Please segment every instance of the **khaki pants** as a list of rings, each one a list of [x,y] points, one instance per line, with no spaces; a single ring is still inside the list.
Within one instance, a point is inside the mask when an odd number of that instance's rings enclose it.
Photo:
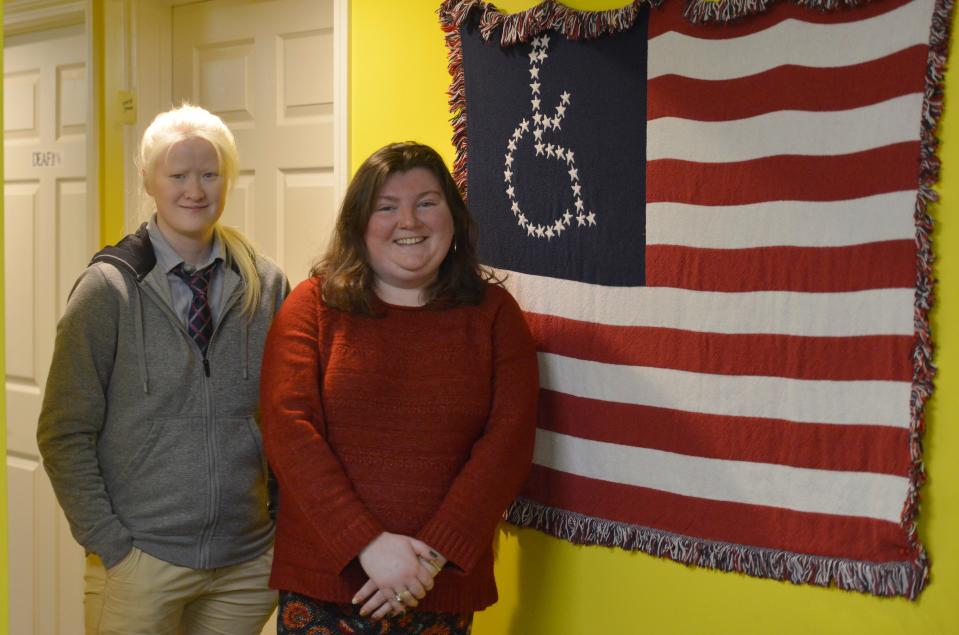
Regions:
[[[86,562],[84,607],[86,635],[259,635],[277,603],[277,593],[267,587],[272,561],[272,549],[247,563],[216,569],[200,570],[169,564],[135,548],[119,563],[107,572],[96,555],[89,555]]]

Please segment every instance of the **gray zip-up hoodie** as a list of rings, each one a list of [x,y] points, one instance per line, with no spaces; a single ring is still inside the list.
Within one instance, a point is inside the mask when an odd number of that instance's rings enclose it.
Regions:
[[[276,264],[258,256],[256,262],[261,284],[260,302],[251,321],[241,312],[243,283],[236,270],[223,271],[223,310],[205,358],[165,299],[166,272],[159,270],[145,224],[135,233],[98,253],[78,280],[58,326],[55,349],[36,435],[45,467],[75,538],[88,552],[98,554],[108,569],[119,562],[134,546],[169,563],[195,568],[214,568],[247,561],[266,551],[272,543],[273,525],[267,509],[267,469],[256,419],[261,357],[270,322],[288,292],[288,283]]]

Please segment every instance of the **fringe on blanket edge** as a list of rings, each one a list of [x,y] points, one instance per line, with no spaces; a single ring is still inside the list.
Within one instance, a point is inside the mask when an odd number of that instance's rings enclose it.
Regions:
[[[950,35],[955,0],[936,0],[931,23],[921,122],[919,183],[914,215],[916,230],[917,263],[914,317],[915,346],[913,352],[914,369],[911,390],[910,451],[911,457],[910,484],[902,515],[901,523],[907,532],[910,548],[918,554],[917,563],[923,576],[920,589],[928,582],[930,561],[918,537],[917,519],[920,507],[920,490],[925,480],[922,439],[925,427],[925,405],[932,392],[936,367],[933,360],[933,347],[929,314],[934,303],[935,281],[933,273],[934,254],[932,243],[933,222],[928,208],[939,200],[934,187],[939,181],[941,163],[936,153],[939,143],[937,128],[943,112],[944,74],[949,51]]]
[[[545,0],[527,10],[506,14],[484,0],[444,0],[438,10],[442,21],[450,21],[459,25],[475,7],[484,11],[480,29],[483,39],[488,41],[493,31],[502,26],[501,45],[508,46],[527,41],[544,30],[555,28],[570,39],[591,39],[629,28],[633,23],[640,7],[645,4],[657,8],[664,0],[634,0],[621,8],[599,11],[575,10],[555,0]],[[699,24],[736,22],[746,17],[766,12],[774,5],[788,0],[685,0],[684,16],[692,23]],[[858,7],[875,0],[791,0],[796,4],[812,10],[827,12]]]
[[[939,142],[936,133],[943,108],[944,74],[948,53],[954,0],[936,0],[932,20],[922,114],[919,183],[914,215],[916,227],[917,271],[914,317],[916,344],[913,352],[914,370],[911,391],[910,451],[911,455],[910,485],[901,520],[912,551],[918,554],[910,569],[917,577],[914,594],[894,593],[912,598],[928,583],[929,559],[919,539],[916,521],[920,504],[920,489],[925,480],[922,443],[925,404],[931,394],[935,372],[929,315],[934,299],[932,232],[933,223],[928,207],[939,199],[934,187],[939,180],[940,162],[936,154]],[[663,0],[637,0],[619,9],[595,12],[573,10],[552,0],[547,0],[526,11],[506,15],[484,0],[445,0],[438,10],[448,49],[450,81],[449,97],[455,154],[453,175],[465,199],[467,195],[467,122],[465,80],[462,65],[462,46],[459,28],[473,9],[481,9],[480,32],[487,41],[496,29],[502,26],[501,47],[528,41],[543,31],[555,29],[571,39],[590,39],[628,29],[633,24],[642,3],[658,6]],[[687,5],[686,16],[693,21],[729,21],[762,11],[778,0],[694,0]],[[869,0],[796,0],[804,6],[826,10],[855,6]],[[715,14],[707,15],[696,7],[706,7]]]
[[[746,17],[766,12],[772,6],[785,0],[688,0],[684,15],[690,22],[698,24],[717,23],[731,23]],[[852,8],[863,5],[876,0],[793,0],[794,3],[807,8],[826,12]]]
[[[926,570],[923,563],[907,561],[880,563],[819,556],[713,541],[675,534],[655,529],[611,521],[551,507],[523,498],[517,498],[506,512],[505,519],[516,526],[532,528],[576,544],[600,545],[642,552],[688,565],[742,573],[755,577],[788,581],[797,584],[813,584],[826,587],[833,585],[842,589],[869,593],[879,596],[903,596],[912,600],[918,596],[926,580]]]

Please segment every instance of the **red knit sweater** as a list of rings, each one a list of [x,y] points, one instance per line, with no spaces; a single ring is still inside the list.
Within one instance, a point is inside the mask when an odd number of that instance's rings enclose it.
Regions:
[[[437,577],[435,587],[420,605],[421,610],[466,612],[482,609],[498,599],[493,578],[492,538],[503,511],[518,491],[531,463],[538,387],[537,366],[533,341],[517,304],[504,289],[490,285],[480,306],[439,310],[388,306],[385,317],[369,317],[329,308],[320,300],[320,281],[313,279],[301,283],[286,300],[272,325],[263,360],[261,402],[265,451],[280,484],[280,502],[271,586],[328,601],[348,602],[367,579],[356,557],[383,530],[417,537],[451,561]]]

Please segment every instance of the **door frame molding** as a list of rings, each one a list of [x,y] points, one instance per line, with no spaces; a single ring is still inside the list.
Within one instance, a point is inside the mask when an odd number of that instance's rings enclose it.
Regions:
[[[175,6],[194,3],[198,0],[112,0],[122,2],[128,7],[129,17],[120,24],[107,24],[106,28],[123,28],[127,34],[124,66],[126,78],[119,83],[136,96],[136,124],[124,127],[124,152],[127,157],[135,156],[137,144],[156,113],[168,110],[172,101],[172,78],[170,68],[172,56],[172,11]],[[346,190],[351,169],[349,163],[349,33],[350,15],[349,0],[333,0],[333,109],[334,131],[333,150],[334,162],[333,175],[335,200],[338,207]],[[131,165],[125,174],[125,192],[124,219],[127,232],[133,232],[140,222],[139,211],[140,200],[138,175]]]
[[[99,75],[95,63],[96,59],[94,29],[94,0],[4,0],[3,17],[4,47],[11,37],[46,30],[79,25],[83,25],[85,44],[85,61],[87,104],[86,127],[86,156],[87,208],[93,236],[99,236],[101,223],[99,166],[100,148],[100,119],[97,115],[100,107]],[[91,253],[98,245],[89,245]]]

